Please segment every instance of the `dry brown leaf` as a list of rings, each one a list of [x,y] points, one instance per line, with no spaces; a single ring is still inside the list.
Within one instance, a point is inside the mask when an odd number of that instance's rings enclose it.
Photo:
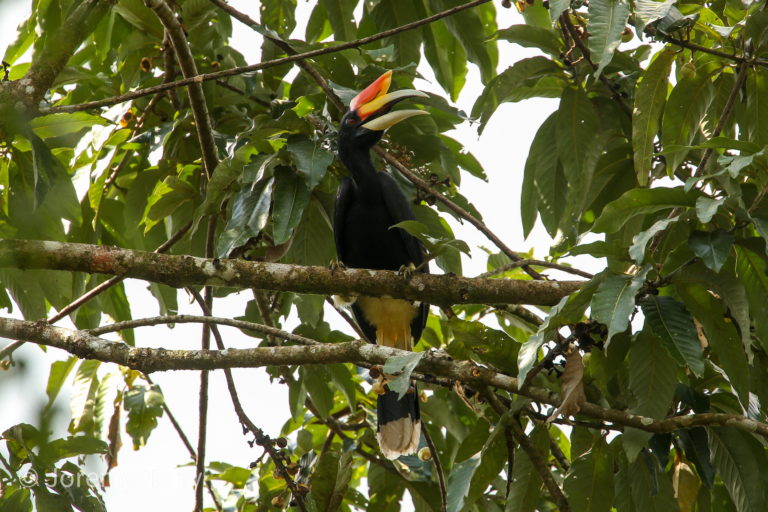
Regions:
[[[673,477],[673,489],[681,512],[691,512],[698,496],[701,483],[698,477],[684,459],[681,459],[676,456]]]
[[[703,329],[703,327],[698,320],[695,318],[693,318],[696,329],[698,338],[700,342],[702,349],[706,349],[709,344]]]
[[[547,418],[547,422],[550,422],[560,415],[567,417],[574,415],[580,411],[581,405],[586,399],[583,387],[584,364],[580,352],[574,345],[570,345],[566,357],[566,363],[564,372],[561,378],[561,393],[562,401],[559,407],[552,415]]]

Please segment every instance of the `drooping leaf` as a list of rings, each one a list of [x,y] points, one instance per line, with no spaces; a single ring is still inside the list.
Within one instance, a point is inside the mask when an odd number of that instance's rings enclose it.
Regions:
[[[726,486],[738,512],[756,512],[763,509],[767,499],[765,489],[764,477],[768,464],[763,446],[749,434],[735,428],[721,427],[711,427],[708,431],[712,462]]]
[[[573,461],[564,482],[564,490],[568,496],[569,504],[573,509],[588,512],[610,512],[613,499],[613,463],[610,450],[604,440],[600,439],[590,450]]]
[[[128,416],[126,431],[132,438],[135,451],[146,444],[151,433],[157,426],[158,419],[163,413],[164,398],[158,386],[154,385],[150,386],[134,385],[124,394],[124,406]]]
[[[288,140],[287,150],[293,157],[298,171],[303,174],[307,187],[311,190],[317,186],[325,175],[328,166],[332,163],[334,158],[333,154],[322,148],[308,139],[301,137],[293,137]]]
[[[309,202],[310,190],[301,179],[293,170],[283,167],[278,167],[275,171],[274,202],[272,210],[273,230],[273,244],[278,245],[287,241],[303,216],[304,210]]]
[[[410,388],[410,376],[412,372],[418,364],[425,353],[423,352],[415,352],[396,356],[388,358],[383,368],[384,373],[390,375],[397,374],[397,377],[388,383],[388,387],[393,391],[398,393],[398,400],[403,398]]]
[[[629,190],[619,198],[607,204],[602,213],[593,226],[593,230],[597,232],[612,233],[619,230],[628,220],[638,215],[652,213],[662,210],[677,207],[693,207],[699,194],[695,191],[686,192],[682,187],[670,188],[636,189]]]
[[[696,136],[701,122],[713,98],[713,87],[709,77],[704,75],[697,75],[691,78],[684,78],[680,80],[672,91],[665,107],[662,123],[662,143],[665,149],[675,145],[686,146],[691,144]],[[687,154],[686,150],[668,151],[665,154],[668,175],[672,175]]]
[[[242,189],[235,198],[230,219],[221,234],[217,246],[217,257],[227,257],[234,248],[244,245],[249,239],[257,236],[266,225],[271,202],[275,178],[271,177],[260,180],[251,187]]]
[[[552,30],[547,29],[528,24],[522,24],[518,25],[513,25],[508,28],[500,30],[496,34],[497,39],[509,41],[524,47],[533,48],[537,48],[547,53],[552,56],[558,56],[562,50],[562,43]]]
[[[701,376],[704,370],[704,357],[702,349],[692,317],[684,305],[672,297],[648,294],[639,301],[646,319],[652,331],[663,343],[665,347],[678,363],[687,365],[695,375]]]
[[[651,267],[647,267],[635,276],[624,275],[610,275],[605,277],[592,298],[591,304],[592,314],[595,320],[606,325],[608,329],[607,344],[611,339],[615,334],[625,331],[628,327],[630,314],[635,310],[635,297],[644,283],[645,277]]]
[[[590,51],[598,65],[594,75],[599,76],[603,70],[611,61],[615,50],[621,42],[621,37],[630,13],[629,3],[624,0],[592,0],[589,4],[587,29],[590,35],[588,42]]]
[[[706,266],[715,272],[719,272],[728,257],[730,253],[734,238],[733,234],[723,230],[709,231],[697,231],[692,232],[688,241],[689,246],[696,256],[700,257]]]
[[[643,73],[637,84],[635,94],[635,101],[632,116],[632,143],[634,155],[634,165],[639,185],[645,186],[649,179],[654,149],[653,145],[658,133],[661,122],[661,117],[666,100],[668,87],[668,76],[676,54],[672,51],[666,50],[657,54],[649,66]]]

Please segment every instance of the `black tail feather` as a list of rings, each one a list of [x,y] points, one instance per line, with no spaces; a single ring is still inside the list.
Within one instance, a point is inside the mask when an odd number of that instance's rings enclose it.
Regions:
[[[377,418],[379,444],[383,454],[390,459],[395,459],[401,455],[413,453],[418,449],[421,429],[418,393],[416,393],[415,386],[413,391],[404,395],[402,399],[398,399],[398,393],[388,390],[383,395],[379,395],[377,401]]]

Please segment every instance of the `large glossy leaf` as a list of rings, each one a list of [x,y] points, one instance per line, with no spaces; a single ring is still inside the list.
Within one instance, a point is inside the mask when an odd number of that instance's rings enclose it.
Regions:
[[[152,431],[156,428],[158,419],[163,413],[164,398],[158,386],[141,386],[137,385],[130,388],[124,395],[124,405],[128,415],[128,420],[126,426],[126,432],[132,437],[134,450],[145,445]]]
[[[311,192],[304,182],[291,168],[280,167],[275,170],[274,201],[272,210],[273,230],[273,244],[278,245],[287,241],[302,218],[304,210],[309,202]]]
[[[688,244],[692,251],[703,261],[706,266],[715,272],[719,272],[729,255],[733,244],[734,237],[732,233],[720,229],[715,231],[695,231],[691,233]]]
[[[512,481],[506,503],[505,512],[534,512],[541,494],[542,481],[537,470],[524,450],[518,448],[515,452],[515,461],[512,476]],[[531,442],[542,454],[548,452],[549,435],[544,427],[538,425],[529,435]]]
[[[307,139],[302,137],[295,137],[288,140],[287,150],[293,156],[297,169],[304,177],[307,185],[310,190],[314,189],[320,182],[324,176],[328,167],[333,161],[334,157],[333,154]]]
[[[601,439],[593,445],[590,451],[573,461],[564,483],[564,491],[568,494],[569,505],[575,510],[587,512],[610,512],[613,499],[613,463],[610,450],[604,440]]]
[[[74,113],[56,113],[38,117],[34,119],[30,123],[35,134],[44,139],[72,134],[97,125],[104,126],[108,122],[101,117],[83,112],[76,112]]]
[[[624,331],[628,328],[630,314],[635,310],[635,297],[643,284],[650,267],[647,267],[635,276],[622,274],[606,276],[600,284],[592,299],[591,304],[592,315],[595,320],[606,325],[608,329],[607,343],[616,334]]]
[[[651,213],[676,207],[693,207],[699,194],[695,191],[686,192],[681,186],[674,188],[634,189],[628,191],[617,199],[606,205],[602,213],[593,226],[593,230],[598,232],[611,233],[618,231],[628,220],[638,215]]]
[[[662,123],[662,144],[666,150],[665,155],[668,175],[672,175],[678,166],[686,157],[688,151],[682,150],[668,150],[672,146],[688,146],[693,142],[698,132],[700,124],[713,98],[713,87],[709,76],[698,75],[680,80],[670,94],[665,107]]]
[[[480,119],[479,132],[483,129],[488,120],[502,102],[509,101],[513,102],[539,95],[549,97],[560,97],[566,83],[558,79],[564,78],[562,68],[550,59],[543,57],[532,57],[518,61],[497,76],[487,84],[483,92],[472,107],[472,117]],[[540,87],[544,80],[555,79],[542,87]],[[558,85],[560,89],[549,87],[554,83]]]
[[[427,24],[423,29],[424,49],[426,58],[433,70],[437,81],[450,96],[452,101],[456,101],[466,81],[467,67],[466,54],[463,47],[444,25],[440,23]]]
[[[685,364],[696,376],[701,376],[704,370],[704,358],[702,349],[692,317],[683,304],[671,297],[650,294],[642,298],[640,302],[646,321],[654,335],[660,339],[669,353],[680,364]]]
[[[741,430],[725,427],[713,427],[708,430],[712,462],[726,486],[738,512],[755,512],[763,510],[767,499],[766,495],[765,476],[768,466],[764,448],[756,439]]]
[[[237,195],[233,203],[231,217],[220,236],[217,246],[217,257],[226,257],[234,248],[244,245],[249,239],[257,236],[266,225],[271,202],[274,183],[274,176],[260,180],[251,187],[242,189]]]
[[[489,82],[495,74],[498,61],[498,52],[495,41],[489,40],[492,34],[496,32],[496,13],[492,2],[472,9],[467,9],[442,19],[445,24],[462,45],[469,61],[477,65],[480,71],[481,79],[484,84]],[[432,0],[432,4],[443,10],[463,4],[462,0]]]
[[[650,174],[654,149],[653,145],[659,131],[661,118],[668,91],[668,78],[675,53],[669,50],[665,50],[656,55],[637,83],[635,94],[635,101],[632,116],[632,142],[634,154],[634,164],[639,184],[644,187],[648,182]]]
[[[537,48],[547,53],[552,56],[558,56],[562,49],[562,42],[552,30],[528,24],[523,24],[519,25],[513,25],[505,29],[499,30],[496,35],[498,39],[512,42],[524,47]]]
[[[749,114],[746,118],[746,139],[762,146],[768,143],[768,74],[765,69],[758,68],[756,69],[751,69],[748,73],[746,84],[746,107]]]
[[[557,156],[557,152],[553,151],[552,145],[557,133],[557,114],[552,114],[542,125],[536,135],[532,144],[525,167],[524,190],[532,196],[527,198],[523,197],[521,201],[522,216],[524,231],[529,234],[535,222],[535,208],[537,208],[543,223],[548,232],[553,235],[556,231],[564,210],[566,192],[565,177]]]
[[[705,289],[695,285],[679,283],[675,288],[683,299],[687,308],[701,325],[713,355],[711,357],[726,374],[735,394],[739,397],[742,404],[748,404],[750,388],[749,379],[749,367],[747,357],[740,342],[739,336],[733,323],[725,320],[723,306]]]
[[[621,37],[630,13],[629,3],[625,0],[592,0],[589,4],[589,15],[587,29],[590,35],[588,42],[591,54],[598,65],[595,74],[600,75],[605,67],[611,62],[615,50],[621,42]]]
[[[556,134],[555,139],[559,156],[565,171],[566,179],[572,182],[583,178],[582,173],[587,153],[597,133],[599,121],[590,101],[585,92],[579,89],[569,87],[564,90],[557,115]]]

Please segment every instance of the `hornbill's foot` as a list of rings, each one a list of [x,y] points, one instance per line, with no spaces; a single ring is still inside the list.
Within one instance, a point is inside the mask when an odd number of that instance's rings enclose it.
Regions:
[[[416,267],[412,262],[407,265],[402,265],[399,269],[397,273],[406,279],[410,279],[416,272]]]
[[[344,263],[339,260],[333,260],[329,265],[328,267],[331,272],[342,271],[347,269],[347,268]]]

